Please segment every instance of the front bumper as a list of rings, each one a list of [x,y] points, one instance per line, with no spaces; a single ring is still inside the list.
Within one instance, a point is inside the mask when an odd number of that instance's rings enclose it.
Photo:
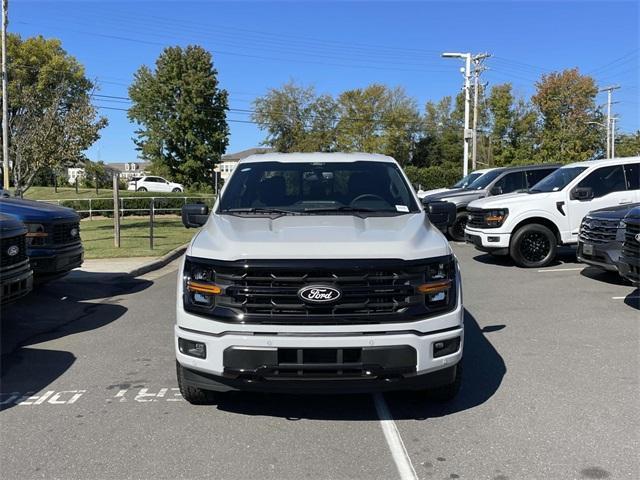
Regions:
[[[27,252],[35,276],[53,276],[63,274],[82,265],[84,257],[84,251],[81,243],[66,247],[50,248],[30,248]]]
[[[452,381],[451,374],[455,375],[455,369],[446,373],[435,373],[455,366],[462,359],[463,341],[463,328],[461,322],[458,326],[430,333],[422,333],[414,331],[385,332],[366,334],[354,332],[350,334],[295,334],[291,333],[251,334],[232,332],[215,335],[189,330],[175,325],[175,349],[178,362],[191,373],[184,379],[196,387],[221,391],[241,389],[277,391],[306,391],[310,388],[335,391],[363,391],[412,389],[438,386]],[[293,377],[278,377],[273,375],[279,349],[360,349],[364,351],[378,348],[391,352],[398,347],[403,351],[410,350],[414,352],[413,360],[408,363],[406,353],[387,354],[386,360],[371,360],[363,370],[363,374],[341,376],[332,374],[325,379],[316,375]],[[256,368],[238,368],[238,362],[242,362],[237,355],[237,350],[245,350],[247,359],[252,356],[251,351],[274,352],[274,364],[266,364]],[[206,358],[202,359],[180,353],[178,338],[206,344]],[[437,358],[433,355],[435,343],[460,338],[459,346],[455,352]],[[235,360],[228,352],[236,351]]]
[[[621,276],[631,281],[634,286],[640,286],[640,257],[628,257],[622,256],[616,264],[619,272]]]
[[[509,248],[511,233],[500,233],[490,230],[483,230],[475,228],[465,227],[465,238],[466,242],[471,244],[481,251],[503,254],[507,254]]]
[[[581,262],[590,265],[599,267],[608,271],[616,271],[618,270],[616,265],[620,257],[622,248],[621,242],[610,242],[603,244],[586,244],[579,240],[577,251],[577,259]]]
[[[25,261],[7,268],[0,270],[1,303],[4,304],[14,301],[26,295],[32,290],[33,282],[33,273],[30,267],[28,259]]]

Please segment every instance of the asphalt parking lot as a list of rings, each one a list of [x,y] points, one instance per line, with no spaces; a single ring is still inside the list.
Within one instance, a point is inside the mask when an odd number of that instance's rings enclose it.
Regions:
[[[522,270],[508,261],[481,254],[468,245],[455,245],[463,273],[466,331],[463,387],[457,400],[445,406],[429,403],[411,394],[313,396],[230,394],[216,406],[193,406],[182,400],[177,390],[172,342],[176,263],[137,279],[76,273],[5,309],[2,315],[2,369],[0,427],[0,473],[3,479],[58,478],[62,479],[153,478],[298,479],[302,478],[431,479],[640,479],[639,446],[640,419],[639,390],[640,293],[614,276],[576,263],[573,251],[564,252],[559,263],[545,269]]]

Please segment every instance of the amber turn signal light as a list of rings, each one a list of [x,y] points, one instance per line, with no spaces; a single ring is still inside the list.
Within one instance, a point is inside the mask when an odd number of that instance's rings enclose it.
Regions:
[[[196,282],[189,280],[187,283],[187,289],[192,292],[212,295],[216,295],[221,293],[222,291],[221,287],[212,284]]]
[[[417,289],[418,292],[424,294],[432,294],[442,292],[448,290],[451,286],[451,280],[443,280],[441,281],[437,281],[424,284],[418,286]]]

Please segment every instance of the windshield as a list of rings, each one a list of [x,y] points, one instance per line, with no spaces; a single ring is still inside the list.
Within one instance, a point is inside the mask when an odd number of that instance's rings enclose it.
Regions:
[[[464,177],[456,183],[451,187],[452,189],[461,188],[465,188],[469,185],[474,181],[483,175],[483,173],[481,172],[473,172]]]
[[[563,167],[565,168],[560,168],[549,175],[534,185],[529,191],[534,193],[545,192],[553,192],[562,190],[564,188],[583,171],[588,167]]]
[[[395,215],[420,212],[419,208],[397,164],[385,162],[360,161],[356,162],[301,163],[275,162],[241,163],[232,176],[221,198],[218,213],[243,214],[342,214]]]
[[[482,175],[473,182],[466,187],[466,189],[473,190],[479,190],[484,189],[494,180],[501,174],[504,172],[500,170],[493,170]]]

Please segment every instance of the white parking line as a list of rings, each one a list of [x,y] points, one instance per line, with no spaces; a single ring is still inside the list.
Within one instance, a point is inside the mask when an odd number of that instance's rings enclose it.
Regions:
[[[575,271],[582,270],[585,268],[583,267],[579,267],[577,268],[567,268],[547,269],[540,269],[539,268],[538,273],[554,272],[569,271]]]
[[[389,411],[386,401],[381,393],[374,393],[374,399],[375,407],[379,418],[384,435],[399,473],[401,480],[419,480],[396,425]]]

